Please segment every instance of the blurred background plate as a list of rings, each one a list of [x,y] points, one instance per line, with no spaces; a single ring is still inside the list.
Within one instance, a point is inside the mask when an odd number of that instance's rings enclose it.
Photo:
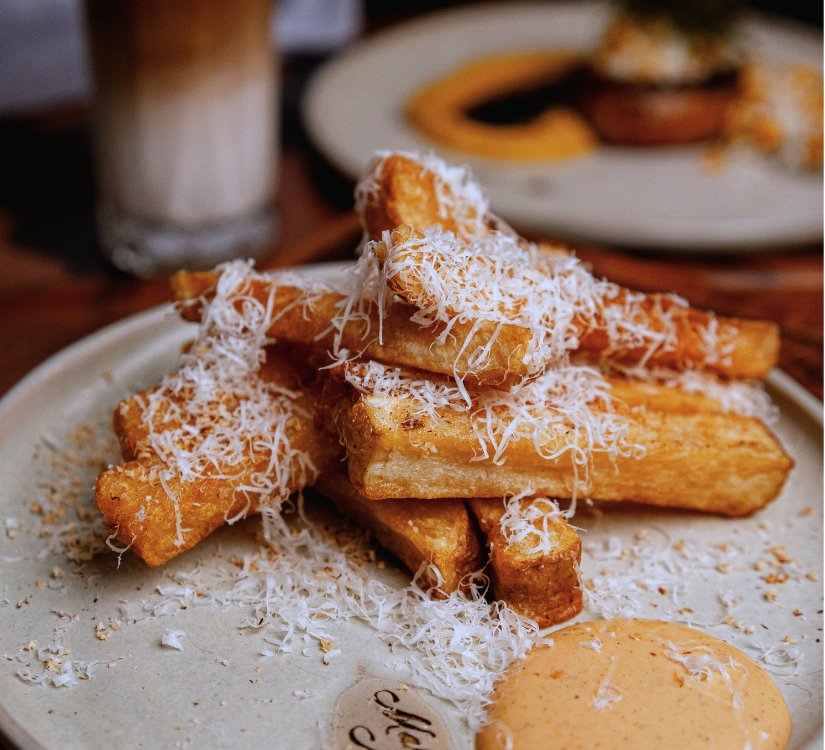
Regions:
[[[711,170],[706,163],[707,145],[637,149],[604,146],[580,158],[564,161],[523,164],[478,158],[440,147],[415,131],[404,114],[414,92],[466,63],[497,53],[534,49],[591,50],[596,46],[609,14],[602,3],[504,4],[472,5],[444,11],[401,24],[374,35],[318,70],[308,88],[303,110],[306,129],[321,154],[350,179],[356,179],[376,148],[435,150],[451,161],[469,163],[487,190],[494,211],[522,229],[558,234],[567,238],[641,248],[711,252],[745,252],[815,241],[822,237],[822,173],[800,174],[760,157],[738,154]],[[784,61],[806,61],[820,67],[822,58],[822,34],[808,26],[765,16],[749,15],[742,25],[744,47]]]

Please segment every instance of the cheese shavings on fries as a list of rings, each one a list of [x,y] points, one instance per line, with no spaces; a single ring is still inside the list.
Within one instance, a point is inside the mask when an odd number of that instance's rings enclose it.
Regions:
[[[570,366],[548,371],[538,378],[511,392],[504,392],[489,388],[471,388],[469,405],[457,383],[449,378],[434,379],[422,373],[389,366],[373,361],[347,363],[336,371],[359,392],[379,398],[402,399],[409,404],[411,419],[424,414],[437,422],[444,417],[444,409],[469,414],[476,440],[476,460],[487,459],[498,465],[503,465],[508,447],[521,439],[533,444],[539,457],[554,460],[567,453],[571,454],[575,465],[585,467],[594,452],[606,452],[616,456],[644,455],[644,447],[626,443],[627,426],[621,416],[614,412],[608,384],[597,370],[589,367]],[[564,427],[576,434],[576,438],[559,441],[553,427]]]
[[[315,468],[307,455],[292,451],[285,434],[287,423],[293,415],[296,392],[263,381],[256,375],[265,359],[264,346],[269,342],[266,331],[271,311],[271,301],[265,306],[245,292],[246,275],[238,266],[225,268],[218,284],[216,296],[206,312],[192,349],[182,356],[180,369],[164,379],[159,388],[147,396],[142,419],[148,427],[148,444],[167,466],[158,473],[163,484],[176,473],[184,482],[207,476],[207,469],[217,469],[219,474],[208,474],[231,480],[241,476],[243,463],[252,458],[267,457],[266,468],[251,475],[237,490],[246,494],[251,505],[254,498],[282,499],[290,494],[289,475],[293,471],[306,476],[314,474]],[[168,396],[185,397],[185,409]]]
[[[384,230],[390,230],[401,224],[425,227],[438,225],[465,239],[486,234],[489,224],[501,222],[490,214],[488,201],[483,190],[467,166],[451,166],[432,153],[421,155],[410,152],[377,152],[373,163],[358,183],[355,190],[355,208],[368,235],[378,240]]]

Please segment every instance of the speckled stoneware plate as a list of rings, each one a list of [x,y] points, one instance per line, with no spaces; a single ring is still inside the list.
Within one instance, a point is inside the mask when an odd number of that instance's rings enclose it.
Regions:
[[[77,529],[96,527],[91,494],[98,461],[117,460],[108,418],[119,399],[155,383],[175,365],[180,346],[192,336],[192,327],[179,321],[170,307],[159,307],[102,330],[51,358],[10,391],[0,404],[0,504],[5,530],[0,542],[0,733],[9,747],[26,749],[212,747],[344,748],[357,724],[362,739],[386,724],[386,713],[362,714],[369,697],[395,695],[408,713],[428,717],[437,740],[427,736],[433,748],[471,748],[473,734],[454,705],[413,686],[403,667],[405,649],[392,652],[365,622],[335,621],[328,626],[341,652],[326,665],[317,641],[286,654],[268,654],[267,629],[241,628],[249,612],[239,607],[211,605],[159,608],[159,588],[179,585],[181,572],[207,578],[221,565],[258,549],[259,521],[252,519],[220,531],[162,568],[149,570],[127,552],[121,558],[106,549],[78,566],[71,558],[84,556],[84,547],[65,543]],[[773,429],[797,464],[780,498],[752,518],[733,520],[629,507],[582,513],[575,518],[584,540],[583,577],[605,595],[604,604],[655,619],[688,608],[694,626],[731,642],[768,667],[789,704],[795,724],[791,748],[822,748],[822,404],[778,370],[767,385],[782,414]],[[71,686],[36,685],[19,674],[37,679],[48,671],[48,657],[73,662]],[[405,585],[410,576],[387,562],[383,569],[369,562],[366,568],[393,585]],[[619,589],[611,600],[607,579],[648,582]],[[46,517],[41,512],[65,502],[71,509],[64,518]],[[182,651],[161,644],[168,631],[177,632]],[[601,611],[592,603],[578,619],[595,619]],[[64,654],[43,651],[44,646],[66,649]]]
[[[308,132],[323,155],[344,174],[355,180],[366,167],[375,149],[436,151],[449,162],[470,164],[490,198],[492,210],[516,226],[553,233],[567,238],[665,250],[715,252],[746,252],[821,239],[823,189],[821,173],[805,174],[783,168],[771,161],[742,154],[726,159],[725,169],[707,169],[705,145],[645,149],[602,147],[580,158],[550,162],[521,162],[487,159],[443,148],[414,129],[404,115],[413,93],[468,63],[488,56],[535,49],[566,49],[587,52],[596,47],[608,16],[605,4],[589,2],[513,3],[471,4],[415,19],[369,37],[317,71],[304,99],[304,119]],[[743,26],[743,46],[773,58],[822,64],[822,33],[812,28],[763,16],[751,16]]]

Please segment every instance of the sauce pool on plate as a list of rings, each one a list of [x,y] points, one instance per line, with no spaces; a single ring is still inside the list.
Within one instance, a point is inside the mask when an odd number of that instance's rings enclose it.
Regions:
[[[659,750],[663,748],[730,750],[782,750],[790,740],[792,725],[789,710],[774,680],[748,656],[721,640],[682,625],[651,620],[615,619],[576,624],[552,634],[553,646],[537,648],[510,669],[508,676],[497,685],[490,715],[491,723],[478,732],[476,750],[598,750]]]

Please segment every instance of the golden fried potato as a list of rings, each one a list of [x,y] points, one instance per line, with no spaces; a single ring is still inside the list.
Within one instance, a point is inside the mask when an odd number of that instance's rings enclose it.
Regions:
[[[489,229],[490,214],[481,212],[479,202],[456,190],[445,179],[422,163],[403,154],[394,153],[375,162],[356,187],[357,207],[362,226],[372,239],[379,240],[384,231],[391,230],[401,224],[408,224],[420,229],[441,225],[445,231],[451,231],[460,237],[468,238],[485,234]],[[480,188],[476,185],[476,189],[481,196]]]
[[[485,347],[499,325],[485,321],[473,332],[474,321],[456,323],[451,329],[451,334],[443,344],[434,344],[445,327],[443,323],[424,328],[410,319],[416,312],[415,308],[401,303],[393,303],[383,321],[383,344],[378,339],[380,321],[376,306],[370,306],[368,321],[353,318],[344,328],[341,337],[341,347],[370,358],[438,373],[458,376],[470,383],[507,390],[529,378],[531,370],[522,361],[533,335],[528,329],[514,325],[503,326],[482,363],[470,363],[476,349]],[[273,319],[267,333],[276,339],[332,348],[335,335],[330,329],[332,319],[341,313],[337,305],[345,296],[330,292],[313,298],[313,304],[306,308],[296,303],[303,294],[301,289],[291,286],[276,286],[273,304]],[[200,299],[213,296],[218,274],[178,272],[172,279],[173,291],[183,318],[194,322],[200,319]],[[272,285],[262,282],[252,282],[250,294],[263,303],[267,301]]]
[[[422,563],[433,563],[444,579],[441,583],[427,570],[421,580],[422,587],[432,589],[434,596],[441,598],[467,584],[467,575],[483,568],[483,554],[476,531],[469,517],[463,499],[424,500],[410,499],[383,500],[379,502],[368,500],[354,488],[345,469],[320,474],[313,487],[334,502],[339,511],[372,532],[379,543],[393,554],[413,573],[418,571]]]
[[[627,409],[627,444],[644,446],[643,457],[593,451],[588,467],[574,465],[569,451],[554,459],[540,457],[532,440],[513,439],[504,451],[502,466],[478,456],[478,441],[471,415],[441,408],[436,419],[414,411],[408,399],[385,397],[360,396],[354,401],[344,401],[344,407],[332,413],[347,450],[352,483],[368,498],[421,497],[497,497],[529,490],[552,497],[571,498],[576,480],[588,479],[586,488],[579,487],[578,497],[600,500],[629,501],[736,516],[748,515],[777,497],[793,464],[771,433],[758,419],[708,411],[680,413],[656,409]],[[559,422],[544,429],[544,447],[556,450],[574,444],[575,433]],[[585,437],[579,437],[578,446],[586,451]]]
[[[606,360],[624,365],[636,365],[644,361],[648,367],[661,367],[677,370],[692,366],[723,377],[738,379],[764,379],[777,364],[780,341],[779,326],[771,321],[748,320],[721,317],[689,307],[676,306],[667,295],[647,294],[641,306],[648,313],[651,327],[658,332],[664,329],[664,320],[669,319],[675,324],[677,345],[672,349],[659,349],[646,360],[647,347],[626,347],[615,350],[610,349],[607,331],[603,329],[582,330],[577,353],[595,361]],[[720,332],[713,357],[708,360],[708,346],[704,333],[712,325]],[[608,302],[620,306],[624,304],[624,294]]]
[[[543,628],[566,621],[581,612],[583,603],[577,569],[581,559],[581,541],[573,527],[563,520],[548,522],[548,535],[553,548],[550,552],[532,551],[536,546],[536,538],[532,536],[510,545],[501,527],[501,520],[506,510],[502,498],[486,499],[474,498],[466,501],[482,532],[486,535],[489,553],[489,566],[486,571],[490,579],[495,598],[504,601],[518,613],[532,618]],[[545,502],[525,499],[520,501],[522,509],[535,502]]]
[[[621,288],[616,296],[603,299],[604,310],[595,310],[590,318],[574,318],[571,322],[578,344],[575,353],[596,361],[605,360],[624,365],[645,364],[650,367],[663,367],[678,370],[693,366],[718,375],[733,378],[764,378],[777,363],[779,348],[779,329],[776,323],[723,318],[676,303],[671,296],[660,294],[635,295],[642,297],[638,307],[629,304],[631,292]],[[388,283],[391,290],[414,306],[424,309],[437,307],[439,301],[426,290],[423,282],[428,279],[429,268],[434,261],[434,250],[422,232],[410,225],[394,227],[389,236],[389,243],[379,242],[375,245],[376,254],[382,261],[391,256],[395,263],[405,263],[408,270],[394,274]],[[650,353],[650,335],[638,342],[639,334],[632,331],[618,341],[612,341],[604,320],[607,310],[623,311],[626,317],[634,316],[636,324],[651,330],[654,337],[672,335],[676,345],[660,346]],[[452,315],[469,312],[465,310],[449,310]]]
[[[192,481],[183,481],[178,471],[167,481],[168,493],[161,481],[161,474],[167,466],[150,446],[148,425],[143,421],[143,402],[151,390],[122,401],[115,411],[113,421],[127,464],[110,468],[99,476],[95,490],[95,504],[104,517],[104,525],[116,542],[131,549],[150,567],[161,565],[176,555],[190,548],[228,520],[261,512],[257,497],[238,488],[249,484],[254,473],[273,471],[267,455],[253,460],[251,453],[239,466],[225,467],[207,466],[202,476]],[[340,461],[342,450],[334,436],[316,429],[312,415],[319,388],[304,382],[296,398],[290,402],[291,414],[284,428],[291,453],[278,457],[279,470],[286,473],[285,485],[290,493],[301,489],[314,481],[318,473]],[[297,356],[293,366],[270,357],[259,374],[262,378],[288,388],[295,388],[306,378],[301,360]],[[161,430],[175,429],[177,422],[155,426]],[[223,469],[233,477],[218,476]]]

